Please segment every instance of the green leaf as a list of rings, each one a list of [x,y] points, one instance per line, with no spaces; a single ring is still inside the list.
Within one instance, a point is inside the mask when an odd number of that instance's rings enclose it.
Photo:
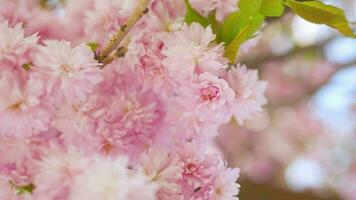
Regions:
[[[246,12],[248,14],[253,15],[257,14],[260,10],[262,3],[265,0],[239,0],[238,5],[238,6],[242,12],[243,11]]]
[[[252,15],[251,14],[244,11],[237,11],[235,12],[230,14],[225,20],[222,25],[220,29],[220,31],[217,37],[217,41],[220,42],[224,42],[225,44],[229,44],[237,35],[242,29],[243,28],[249,24],[257,18],[261,17],[261,14],[259,13]]]
[[[220,31],[221,25],[216,19],[216,15],[215,10],[213,11],[211,11],[208,16],[208,21],[211,26],[213,33],[217,35]]]
[[[23,69],[27,71],[29,71],[30,70],[32,65],[33,65],[31,61],[30,63],[26,63],[22,65]]]
[[[282,0],[263,0],[260,10],[260,13],[264,15],[264,16],[271,17],[277,17],[281,16],[284,12],[284,10],[285,8],[283,3]]]
[[[264,16],[260,14],[257,14],[254,18],[250,20],[248,24],[246,24],[232,41],[225,48],[225,57],[229,59],[230,60],[230,64],[234,64],[237,56],[238,51],[243,43],[251,37],[260,27],[263,24],[264,20]]]
[[[87,45],[94,53],[96,51],[99,46],[99,44],[94,42],[91,42],[87,43]]]
[[[343,10],[334,6],[325,4],[321,2],[317,1],[309,1],[301,2],[293,0],[284,0],[286,5],[290,7],[293,11],[301,17],[310,22],[318,24],[324,24],[336,29],[343,35],[356,38],[356,36],[353,31],[350,27]]]
[[[220,44],[220,42],[224,42],[225,44],[229,44],[236,36],[241,30],[241,29],[249,23],[250,19],[250,15],[246,12],[241,11],[237,11],[232,13],[227,17],[226,18],[221,27],[221,29],[217,37],[217,40]]]
[[[13,181],[9,180],[9,182],[10,186],[14,188],[16,190],[16,194],[18,195],[22,195],[26,193],[28,193],[32,194],[34,189],[35,189],[35,185],[31,183],[31,184],[20,186],[16,185]]]
[[[251,15],[255,15],[258,13],[268,17],[276,17],[281,16],[284,12],[284,6],[282,0],[240,0],[238,3],[240,10],[245,12]]]
[[[187,12],[186,10],[185,22],[187,22],[189,24],[196,22],[200,24],[204,27],[206,27],[210,24],[209,23],[208,19],[203,16],[195,10],[192,7],[188,0],[185,0],[186,8]]]

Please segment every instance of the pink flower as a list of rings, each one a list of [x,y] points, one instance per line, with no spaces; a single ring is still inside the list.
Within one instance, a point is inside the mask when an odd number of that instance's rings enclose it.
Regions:
[[[236,96],[235,101],[235,105],[233,108],[234,116],[240,125],[247,119],[249,119],[259,114],[262,110],[262,106],[267,103],[267,101],[264,94],[268,84],[264,81],[258,81],[258,75],[256,70],[249,70],[244,66],[239,66],[239,65],[235,68],[234,66],[227,74],[227,80],[230,86],[235,92]]]
[[[56,108],[55,116],[51,122],[51,125],[59,131],[65,134],[62,136],[67,139],[72,138],[72,137],[67,137],[67,135],[73,135],[73,137],[77,137],[81,134],[93,132],[93,121],[90,117],[89,114],[90,108],[86,107],[86,105],[73,103],[74,104],[65,104],[61,105]],[[72,139],[71,142],[73,142]]]
[[[114,159],[111,159],[99,157],[95,157],[91,159],[91,163],[82,174],[81,174],[73,185],[75,189],[70,199],[73,200],[79,200],[96,199],[105,200],[128,199],[138,199],[141,195],[136,193],[140,191],[142,195],[145,194],[145,199],[149,200],[154,199],[158,187],[153,183],[149,181],[148,177],[144,175],[140,169],[129,170],[128,165],[128,160],[124,157],[118,157]]]
[[[156,131],[160,128],[163,115],[163,109],[159,99],[157,97],[152,91],[142,92],[137,92],[135,88],[129,89],[135,84],[132,84],[129,88],[115,89],[115,93],[100,100],[105,110],[103,114],[96,120],[97,124],[96,132],[100,138],[105,138],[105,140],[99,142],[103,144],[110,144],[110,151],[115,151],[119,150],[124,151],[132,155],[139,153],[147,149],[147,146],[151,143]],[[124,87],[124,82],[120,85]]]
[[[170,196],[179,194],[181,192],[180,187],[178,183],[181,179],[182,169],[182,164],[178,162],[179,160],[178,156],[172,152],[167,152],[167,150],[163,148],[155,148],[153,147],[141,155],[141,162],[143,167],[144,173],[149,177],[151,181],[157,184],[160,188],[157,196]]]
[[[238,197],[235,196],[239,193],[239,188],[240,186],[236,183],[237,179],[239,176],[239,171],[238,169],[234,169],[222,167],[216,174],[216,177],[213,184],[211,192],[211,199],[214,200],[238,200]]]
[[[231,119],[232,113],[232,108],[234,101],[235,94],[226,81],[223,79],[218,78],[209,73],[203,73],[194,78],[192,81],[183,82],[181,86],[179,86],[177,96],[174,101],[176,103],[170,107],[175,110],[168,111],[168,116],[173,118],[169,120],[174,120],[175,124],[178,124],[178,128],[188,126],[181,131],[187,132],[194,130],[198,133],[204,134],[206,136],[215,137],[217,133],[217,127],[223,123],[227,123]]]
[[[216,44],[212,27],[202,27],[199,23],[184,24],[185,1],[167,0],[151,0],[146,12],[120,43],[120,48],[125,48],[125,53],[100,71],[97,55],[114,32],[125,24],[139,1],[125,0],[77,0],[64,3],[60,1],[14,0],[0,5],[0,109],[0,199],[73,200],[115,200],[119,199],[140,200],[172,200],[233,199],[238,190],[234,182],[238,175],[234,170],[227,169],[221,154],[214,145],[218,127],[229,121],[239,106],[245,109],[242,99],[249,103],[259,92],[249,85],[259,81],[246,71],[228,76],[228,63],[224,55],[224,44]],[[221,20],[236,8],[236,0],[206,1],[192,0],[193,7],[197,6],[204,15],[215,9],[217,19]],[[34,184],[35,188],[32,195],[17,197],[7,183],[8,179],[19,185]],[[99,43],[99,47],[95,53],[82,41]],[[27,38],[24,33],[36,33],[42,37],[38,43],[36,34]],[[13,27],[8,26],[20,21],[26,26],[25,32],[19,23]],[[240,90],[245,94],[240,97]]]
[[[147,18],[146,19],[147,22],[149,27],[153,31],[167,31],[167,32],[179,30],[184,19],[185,5],[184,1],[166,0],[162,1],[153,1],[151,8],[152,12],[149,13]]]
[[[197,114],[199,118],[219,124],[222,123],[226,123],[230,120],[231,116],[231,105],[234,99],[235,95],[233,91],[229,86],[227,82],[223,79],[218,78],[208,73],[204,73],[198,76],[198,92],[200,100],[200,104],[197,109]]]
[[[16,137],[27,137],[39,131],[43,131],[47,130],[50,117],[50,110],[42,100],[43,90],[44,87],[43,82],[32,77],[26,81],[21,80],[13,74],[5,70],[0,73],[0,134],[5,135],[12,135]]]
[[[25,37],[23,27],[22,29],[22,24],[17,24],[13,27],[10,27],[7,21],[0,22],[0,61],[7,61],[11,63],[16,65],[20,65],[24,64],[29,61],[29,57],[32,52],[37,46],[37,40],[38,38],[36,34],[29,37]]]
[[[180,30],[168,35],[163,41],[165,46],[162,51],[163,55],[167,57],[163,61],[163,65],[167,68],[171,76],[176,79],[182,79],[192,77],[195,73],[199,74],[205,72],[209,72],[216,75],[226,68],[227,61],[223,58],[223,46],[219,45],[215,46],[210,43],[216,39],[210,27],[204,29],[199,23],[193,23],[190,25],[184,24]]]
[[[208,16],[209,12],[215,10],[216,14],[216,20],[221,21],[227,16],[231,13],[237,10],[237,4],[238,0],[190,0],[192,7],[205,16]]]
[[[64,100],[68,102],[83,101],[92,93],[95,86],[103,80],[99,70],[97,61],[94,58],[93,52],[84,44],[82,44],[72,49],[70,43],[65,41],[60,41],[48,40],[43,42],[46,45],[39,48],[39,53],[35,56],[34,63],[36,69],[36,73],[43,79],[47,80],[47,86],[46,91],[54,97],[58,101]]]
[[[198,146],[200,143],[189,143],[181,146],[177,150],[180,157],[181,162],[183,162],[183,169],[181,185],[183,191],[183,196],[187,199],[194,199],[198,196],[207,198],[210,187],[217,167],[219,162],[218,158],[214,154],[209,155],[203,147]]]
[[[31,158],[31,151],[33,143],[32,143],[30,139],[18,139],[12,136],[0,136],[0,158],[1,156],[0,164],[12,164],[14,163],[19,164],[26,160],[27,158]]]
[[[36,187],[34,194],[35,198],[39,200],[44,200],[71,199],[72,191],[76,189],[73,185],[78,177],[82,174],[89,165],[89,161],[85,157],[83,153],[74,148],[69,148],[68,150],[64,150],[59,146],[52,146],[52,147],[43,149],[44,152],[41,159],[37,163],[37,170],[34,177],[34,183]]]
[[[237,9],[238,0],[213,0],[216,4],[216,19],[219,21],[223,21],[225,17],[226,17],[233,12],[235,12],[238,8]]]
[[[17,23],[25,23],[31,18],[32,12],[29,10],[32,3],[33,5],[33,0],[27,0],[29,1],[23,0],[15,0],[11,1],[2,1],[0,5],[0,22],[2,18],[8,20],[11,25],[15,25]]]

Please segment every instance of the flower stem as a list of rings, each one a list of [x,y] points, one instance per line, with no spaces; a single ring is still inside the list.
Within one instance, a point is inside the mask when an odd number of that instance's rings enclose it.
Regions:
[[[108,64],[113,60],[108,58],[117,48],[128,33],[136,23],[147,11],[148,6],[151,0],[140,0],[139,4],[137,6],[129,17],[126,23],[121,26],[110,40],[105,46],[99,56],[99,61],[103,62],[104,65]]]

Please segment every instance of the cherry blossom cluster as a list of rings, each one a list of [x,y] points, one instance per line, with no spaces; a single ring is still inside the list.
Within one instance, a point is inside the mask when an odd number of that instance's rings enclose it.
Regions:
[[[266,101],[264,94],[267,83],[258,79],[257,71],[251,70],[241,65],[230,65],[224,56],[224,44],[214,43],[215,36],[209,26],[205,28],[197,23],[188,24],[184,22],[185,5],[183,0],[152,0],[144,14],[120,44],[111,63],[103,63],[99,56],[106,43],[119,30],[125,29],[127,19],[140,1],[126,0],[76,0],[70,1],[0,0],[0,199],[73,200],[136,200],[148,200],[152,199],[173,200],[203,199],[222,200],[236,199],[240,188],[236,182],[239,175],[239,169],[228,168],[221,153],[213,142],[219,127],[234,118],[242,125],[244,121],[258,115]],[[207,4],[192,0],[192,5],[201,12],[216,9],[218,21],[236,9],[236,1],[211,1]]]

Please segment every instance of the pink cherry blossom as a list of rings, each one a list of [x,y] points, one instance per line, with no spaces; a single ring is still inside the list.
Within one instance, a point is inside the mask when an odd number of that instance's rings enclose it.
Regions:
[[[14,65],[21,65],[29,62],[29,58],[31,53],[35,50],[37,46],[36,44],[38,39],[37,35],[33,35],[28,37],[25,36],[24,31],[21,24],[17,24],[13,27],[10,27],[8,21],[0,21],[0,61],[5,62],[5,61],[9,62]]]
[[[8,71],[4,70],[0,74],[0,134],[5,135],[10,135],[18,137],[23,137],[30,136],[39,131],[43,131],[47,130],[50,117],[50,108],[48,108],[42,98],[44,85],[42,81],[32,77],[26,81],[22,81],[17,77]]]
[[[117,199],[128,199],[132,196],[135,200],[140,195],[135,193],[140,191],[140,187],[147,196],[144,198],[150,199],[154,199],[157,188],[155,184],[149,181],[147,177],[143,174],[141,170],[129,170],[127,164],[127,159],[124,157],[119,157],[115,159],[98,158],[93,159],[90,166],[80,175],[74,184],[77,188],[70,199],[79,199],[77,200],[94,199],[112,200]],[[143,185],[145,189],[142,189]]]
[[[70,43],[65,41],[56,41],[48,40],[43,42],[46,45],[39,48],[39,52],[34,59],[34,63],[37,74],[47,81],[46,91],[60,101],[63,100],[70,102],[76,101],[83,101],[87,98],[88,94],[92,93],[95,86],[102,81],[102,77],[98,68],[98,64],[96,60],[94,60],[94,55],[90,49],[86,45],[82,44],[72,49]]]
[[[239,185],[235,183],[237,179],[239,176],[239,170],[235,169],[227,168],[226,170],[223,166],[216,174],[216,176],[212,190],[212,199],[215,200],[229,200],[233,199],[238,200],[238,197],[233,196],[239,192]]]
[[[130,199],[135,200],[234,199],[238,192],[238,186],[235,182],[239,171],[227,168],[220,151],[213,145],[220,126],[230,121],[236,110],[249,109],[248,117],[259,110],[263,103],[257,102],[258,106],[245,108],[244,104],[239,104],[241,99],[247,102],[253,97],[263,95],[256,75],[246,70],[235,76],[229,74],[228,59],[224,57],[224,44],[217,44],[211,26],[204,27],[197,23],[188,24],[184,22],[186,6],[184,1],[164,0],[152,0],[133,27],[126,26],[129,31],[115,48],[124,52],[113,54],[115,58],[110,64],[100,54],[115,32],[125,30],[125,24],[141,1],[104,0],[52,1],[19,0],[8,2],[0,0],[0,115],[0,186],[5,188],[0,191],[0,198],[10,199],[63,200],[77,200],[98,199],[103,200]],[[215,8],[217,20],[221,20],[236,9],[236,1],[208,1],[205,6],[199,2],[190,1],[195,8],[200,3],[198,11],[205,14]],[[13,187],[30,185],[35,185],[33,191],[22,191],[24,196],[17,196]],[[243,98],[238,95],[240,91],[245,92]],[[91,49],[95,44],[97,49]]]
[[[235,92],[236,96],[235,100],[236,102],[234,108],[233,107],[234,116],[239,123],[239,124],[243,124],[244,121],[257,115],[261,112],[262,106],[266,104],[267,101],[264,95],[267,85],[266,81],[259,81],[257,71],[253,70],[249,70],[244,66],[238,66],[235,68],[233,67],[227,74],[227,79],[230,86]]]
[[[187,78],[192,77],[195,73],[199,74],[205,72],[209,72],[215,74],[219,73],[226,68],[227,61],[223,57],[223,45],[214,46],[209,44],[217,37],[212,32],[211,27],[204,28],[197,23],[193,23],[190,25],[184,24],[181,30],[174,32],[163,39],[164,45],[165,46],[162,50],[163,55],[167,57],[163,61],[163,65],[167,68],[170,75],[176,79]]]
[[[216,20],[221,21],[227,16],[231,13],[237,10],[237,4],[238,0],[207,0],[209,1],[203,0],[189,0],[193,8],[194,8],[198,11],[205,16],[208,16],[209,13],[214,10],[216,11]]]
[[[89,164],[89,161],[85,158],[81,152],[73,148],[69,148],[65,153],[60,147],[53,147],[48,149],[44,149],[45,152],[40,160],[37,164],[37,172],[34,178],[34,183],[38,186],[34,194],[36,198],[40,200],[49,199],[71,199],[71,194],[73,190],[71,185],[75,182],[76,178],[82,174]]]
[[[164,199],[170,196],[176,196],[181,193],[181,189],[179,185],[179,181],[181,180],[182,176],[182,163],[179,163],[179,157],[175,153],[167,152],[167,150],[163,148],[151,148],[142,155],[141,160],[144,172],[150,179],[151,181],[159,186],[158,196],[162,199]]]

